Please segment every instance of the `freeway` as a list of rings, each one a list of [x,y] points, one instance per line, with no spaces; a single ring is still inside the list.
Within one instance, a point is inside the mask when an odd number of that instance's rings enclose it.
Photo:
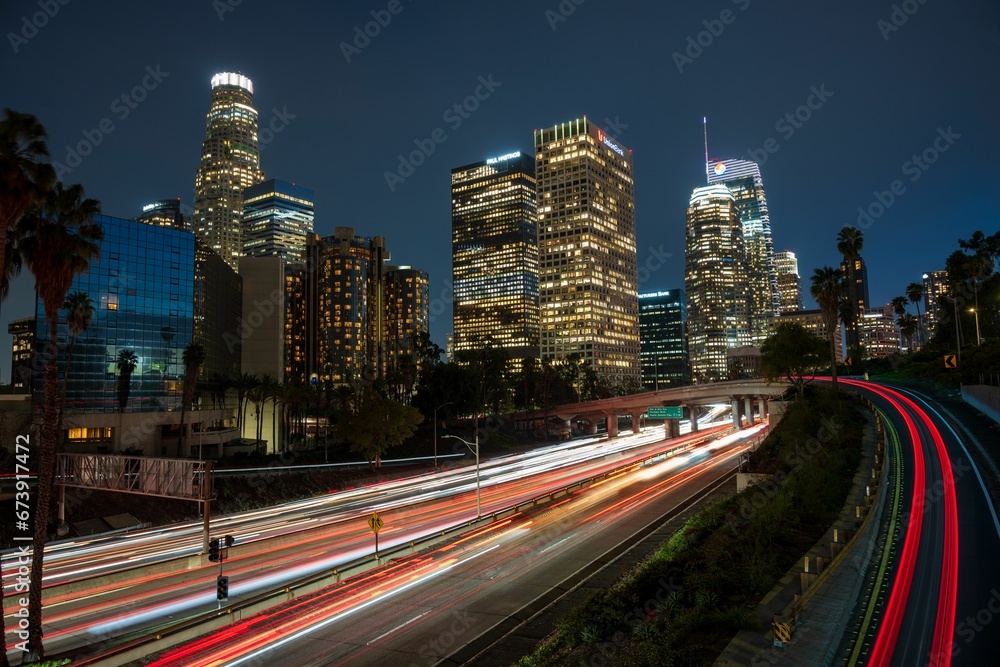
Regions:
[[[149,665],[157,667],[242,666],[267,664],[322,665],[432,665],[444,660],[451,662],[458,651],[512,616],[520,619],[542,594],[566,588],[564,581],[647,524],[660,521],[662,516],[730,473],[761,425],[726,437],[714,443],[581,491],[527,515],[515,515],[432,551],[393,562],[384,567],[272,609],[183,646],[171,649]],[[670,582],[661,582],[660,601],[669,593]]]
[[[856,650],[857,665],[931,665],[935,667],[994,664],[1000,644],[1000,633],[989,625],[1000,611],[1000,572],[993,566],[1000,558],[1000,522],[980,471],[967,446],[970,437],[960,435],[961,425],[933,400],[916,392],[870,382],[841,380],[846,387],[872,401],[888,417],[902,444],[902,501],[903,511],[896,539],[887,543],[893,565],[884,599],[873,598],[870,602],[878,610],[869,637],[862,637],[862,648]]]
[[[475,518],[475,467],[463,467],[213,520],[213,534],[233,533],[245,548],[226,563],[226,573],[231,577],[230,600],[239,600],[317,572],[328,570],[373,553],[373,541],[364,518],[377,509],[387,523],[380,535],[383,549],[417,540]],[[196,556],[193,568],[186,557],[200,552],[200,524],[193,522],[121,536],[76,540],[55,545],[46,555],[45,640],[48,653],[66,651],[149,630],[216,607],[214,580],[218,567]],[[698,441],[725,427],[718,426],[665,443],[658,428],[612,440],[591,438],[488,461],[481,466],[483,513],[489,514],[668,448]],[[143,566],[172,559],[178,567],[151,575]],[[108,573],[126,570],[126,574],[112,579]],[[5,587],[11,573],[5,561]],[[77,581],[75,589],[57,585]]]

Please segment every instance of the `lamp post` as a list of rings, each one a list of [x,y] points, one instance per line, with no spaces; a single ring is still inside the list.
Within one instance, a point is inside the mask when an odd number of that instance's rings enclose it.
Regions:
[[[465,444],[469,449],[475,453],[476,459],[476,492],[477,514],[477,520],[481,518],[481,495],[480,472],[479,444],[478,433],[478,427],[476,433],[475,442],[471,443],[455,435],[445,435],[441,438],[450,438],[459,440]]]
[[[438,410],[446,406],[454,404],[452,402],[447,402],[439,406],[434,410],[434,454],[434,466],[437,470],[437,426],[438,422],[436,417]]]
[[[980,346],[981,344],[980,332],[978,318],[978,313],[976,308],[971,308],[970,311],[974,313],[975,318],[977,339],[977,346]]]

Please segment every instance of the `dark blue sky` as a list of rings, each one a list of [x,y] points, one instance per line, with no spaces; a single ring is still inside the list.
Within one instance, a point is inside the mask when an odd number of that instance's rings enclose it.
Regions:
[[[925,271],[939,269],[959,237],[999,228],[1000,182],[995,160],[1000,146],[1000,4],[983,0],[908,0],[901,5],[886,1],[809,2],[746,0],[672,3],[589,0],[442,2],[400,0],[401,11],[347,63],[341,45],[391,2],[265,2],[261,0],[110,2],[7,0],[1,10],[0,105],[35,114],[48,129],[53,159],[65,164],[69,147],[99,137],[101,141],[63,180],[82,183],[109,215],[132,217],[150,199],[180,196],[190,206],[214,72],[239,71],[253,79],[262,126],[280,128],[261,153],[265,174],[316,189],[316,232],[350,225],[363,235],[384,234],[395,262],[428,270],[436,307],[431,336],[442,345],[451,325],[445,280],[450,278],[450,168],[516,150],[532,151],[532,130],[587,115],[634,152],[639,266],[661,253],[672,255],[640,286],[643,291],[679,287],[683,281],[685,208],[692,188],[704,183],[701,117],[708,115],[711,157],[726,158],[778,147],[761,162],[776,248],[796,251],[805,281],[815,267],[838,261],[833,238],[898,179],[896,201],[865,231],[873,303],[885,303]],[[392,192],[384,175],[439,127],[447,139]],[[31,283],[23,279],[3,306],[0,377],[10,378],[6,320],[32,314]],[[478,89],[480,76],[499,84],[459,126],[446,111]],[[927,150],[936,161],[922,169],[906,162]],[[133,109],[117,99],[145,82]],[[805,122],[782,120],[811,101],[815,109],[798,111]],[[59,10],[51,19],[39,14],[46,3]]]

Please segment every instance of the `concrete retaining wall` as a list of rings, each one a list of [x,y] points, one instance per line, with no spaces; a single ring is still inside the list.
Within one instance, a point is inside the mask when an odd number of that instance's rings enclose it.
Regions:
[[[962,397],[966,402],[982,412],[996,422],[1000,424],[1000,387],[988,385],[962,385]]]

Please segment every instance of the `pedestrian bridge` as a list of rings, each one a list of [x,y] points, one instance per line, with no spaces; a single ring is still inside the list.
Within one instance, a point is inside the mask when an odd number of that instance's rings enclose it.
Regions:
[[[662,390],[563,405],[551,408],[515,413],[511,416],[516,423],[526,427],[531,424],[543,424],[552,419],[558,419],[568,428],[574,420],[585,420],[590,422],[590,432],[596,433],[598,420],[607,420],[608,434],[613,437],[618,435],[618,416],[631,416],[633,432],[638,432],[640,427],[640,417],[651,406],[680,406],[686,409],[691,418],[692,431],[698,431],[697,419],[703,406],[727,402],[732,406],[734,426],[740,428],[742,419],[751,424],[756,410],[757,416],[763,419],[769,414],[768,402],[779,401],[790,386],[788,382],[781,381],[769,382],[762,379],[730,381],[671,388]],[[679,434],[679,419],[669,419],[664,422],[668,438]]]

